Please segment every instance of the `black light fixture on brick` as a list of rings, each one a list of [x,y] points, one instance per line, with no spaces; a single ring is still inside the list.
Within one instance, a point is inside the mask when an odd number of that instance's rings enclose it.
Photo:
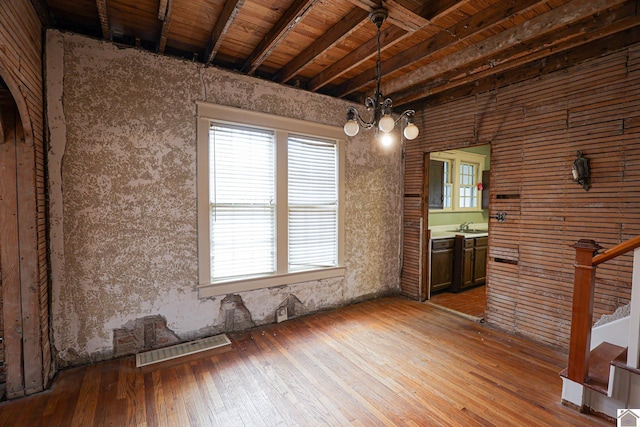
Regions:
[[[376,88],[373,97],[367,97],[364,104],[367,110],[374,110],[371,121],[364,120],[358,111],[354,106],[347,107],[346,120],[344,127],[345,134],[349,136],[354,136],[358,133],[361,126],[365,129],[374,129],[376,137],[382,144],[387,145],[391,144],[392,140],[391,133],[397,124],[403,120],[406,122],[403,133],[406,139],[413,140],[418,136],[419,132],[418,128],[414,123],[415,110],[406,110],[399,115],[395,120],[392,115],[392,100],[389,98],[384,99],[380,89],[381,71],[381,56],[380,37],[382,24],[388,16],[387,10],[383,8],[377,8],[372,11],[369,16],[371,22],[375,24],[377,28],[377,51],[376,74]]]
[[[582,151],[577,151],[577,157],[574,161],[572,167],[572,175],[575,182],[582,186],[585,191],[588,191],[590,187],[590,173],[589,160],[583,156]]]

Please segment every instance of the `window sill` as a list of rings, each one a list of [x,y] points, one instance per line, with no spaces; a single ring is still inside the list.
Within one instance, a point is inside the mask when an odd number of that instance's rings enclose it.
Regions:
[[[431,208],[430,210],[429,208],[429,214],[442,214],[461,213],[478,212],[482,212],[483,210],[484,209],[478,208],[458,209],[454,210],[450,209],[435,209]]]
[[[251,278],[245,278],[209,284],[202,284],[197,287],[199,298],[207,298],[234,293],[249,291],[298,283],[337,277],[345,277],[345,267],[334,267],[317,270],[311,270],[289,273]]]

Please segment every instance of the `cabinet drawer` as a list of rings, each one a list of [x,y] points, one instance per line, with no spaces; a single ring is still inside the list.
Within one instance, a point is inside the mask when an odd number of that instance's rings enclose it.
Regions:
[[[475,240],[475,246],[487,246],[488,242],[488,237],[477,237]]]
[[[441,250],[446,249],[453,248],[454,243],[454,239],[440,239],[436,240],[432,240],[432,246],[433,250]]]

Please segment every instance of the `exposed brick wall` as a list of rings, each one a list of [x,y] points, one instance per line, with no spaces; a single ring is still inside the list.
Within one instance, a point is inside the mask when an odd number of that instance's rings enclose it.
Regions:
[[[129,322],[124,326],[113,330],[114,357],[118,357],[126,355],[134,354],[151,349],[164,347],[170,345],[175,344],[181,341],[167,326],[165,317],[159,315],[148,316]]]

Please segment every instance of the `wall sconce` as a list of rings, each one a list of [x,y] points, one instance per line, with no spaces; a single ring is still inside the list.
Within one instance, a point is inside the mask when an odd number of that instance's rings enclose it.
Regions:
[[[574,161],[572,167],[572,173],[574,181],[575,182],[582,186],[585,191],[588,191],[590,187],[590,175],[589,160],[583,156],[582,151],[577,151],[577,157]]]

